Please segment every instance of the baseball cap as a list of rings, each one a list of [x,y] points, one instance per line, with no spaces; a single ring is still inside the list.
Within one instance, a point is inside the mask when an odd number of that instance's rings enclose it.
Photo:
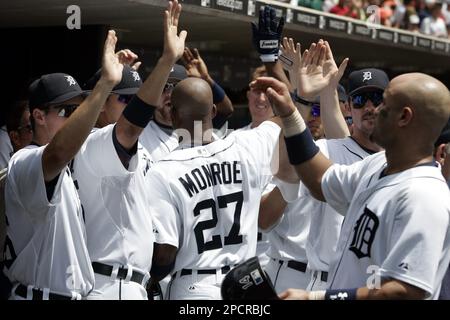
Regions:
[[[384,91],[389,83],[389,79],[386,73],[380,69],[370,68],[354,71],[349,75],[349,91],[348,95],[352,96],[353,95],[360,92],[366,91],[370,89],[378,89]]]
[[[187,78],[187,72],[184,66],[177,64],[175,64],[172,69],[169,75],[168,80],[182,81],[183,80]]]
[[[129,66],[125,64],[122,73],[122,78],[120,82],[115,86],[111,92],[116,94],[123,95],[131,95],[136,94],[142,84],[141,78],[138,72]],[[99,69],[86,83],[84,86],[85,90],[92,91],[101,76],[101,69]]]
[[[279,299],[277,294],[270,279],[260,265],[258,257],[253,257],[228,272],[223,281],[221,287],[221,293],[223,300],[256,300]]]
[[[29,105],[30,111],[38,107],[41,107],[48,104],[57,104],[85,94],[75,79],[70,75],[63,73],[53,73],[44,75],[32,82],[29,88]]]
[[[338,95],[338,97],[339,101],[343,102],[347,101],[348,96],[347,95],[346,91],[343,85],[339,84],[338,85],[337,89]]]

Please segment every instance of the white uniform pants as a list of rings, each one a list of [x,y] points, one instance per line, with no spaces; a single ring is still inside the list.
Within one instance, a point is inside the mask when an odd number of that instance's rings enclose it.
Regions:
[[[221,268],[217,269],[215,274],[198,274],[197,270],[192,270],[192,274],[180,276],[180,270],[174,275],[167,288],[166,300],[221,300],[221,285],[226,273],[222,274]]]
[[[310,270],[308,269],[311,276],[310,281],[307,288],[308,291],[325,290],[327,289],[327,281],[328,273],[323,271],[316,271]]]
[[[95,273],[95,286],[94,288],[87,297],[87,300],[147,300],[147,293],[145,289],[142,285],[132,281],[127,281],[120,279],[112,279],[110,277]]]
[[[281,260],[275,260],[271,258],[266,266],[266,271],[270,278],[275,288],[275,291],[279,294],[284,291],[290,288],[302,289],[306,289],[310,279],[310,274],[307,268],[305,272],[298,271],[287,266],[287,261],[283,261],[280,263]]]

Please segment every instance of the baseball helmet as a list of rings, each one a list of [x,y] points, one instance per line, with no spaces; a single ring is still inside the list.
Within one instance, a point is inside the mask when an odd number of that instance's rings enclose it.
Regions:
[[[221,293],[223,300],[272,300],[279,299],[277,294],[269,277],[261,267],[259,262],[258,257],[253,257],[228,272],[223,281],[221,287]]]

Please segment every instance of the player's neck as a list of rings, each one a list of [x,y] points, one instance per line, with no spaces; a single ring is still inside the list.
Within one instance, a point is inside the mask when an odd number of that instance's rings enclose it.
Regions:
[[[370,150],[374,152],[377,152],[382,150],[382,148],[374,142],[370,140],[370,139],[367,135],[362,132],[358,130],[354,130],[351,136],[362,148]]]
[[[393,149],[395,150],[386,150],[387,167],[385,168],[384,173],[386,175],[398,173],[409,169],[422,164],[431,162],[435,159],[432,154],[427,152],[413,152],[417,150],[398,148]]]
[[[212,124],[207,122],[201,121],[189,121],[187,125],[179,126],[184,130],[177,130],[180,137],[182,137],[180,144],[193,146],[204,145],[210,143],[214,141],[213,134],[213,129]],[[187,135],[184,133],[187,131]]]
[[[38,128],[34,131],[33,136],[33,142],[37,145],[42,146],[48,144],[51,140],[51,138],[48,132],[45,130]]]

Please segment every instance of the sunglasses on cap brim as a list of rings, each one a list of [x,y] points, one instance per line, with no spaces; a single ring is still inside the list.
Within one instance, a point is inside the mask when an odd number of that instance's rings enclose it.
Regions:
[[[80,104],[69,104],[67,105],[60,105],[50,106],[51,109],[53,109],[57,110],[57,116],[61,117],[65,117],[68,118],[75,110],[79,105]]]

